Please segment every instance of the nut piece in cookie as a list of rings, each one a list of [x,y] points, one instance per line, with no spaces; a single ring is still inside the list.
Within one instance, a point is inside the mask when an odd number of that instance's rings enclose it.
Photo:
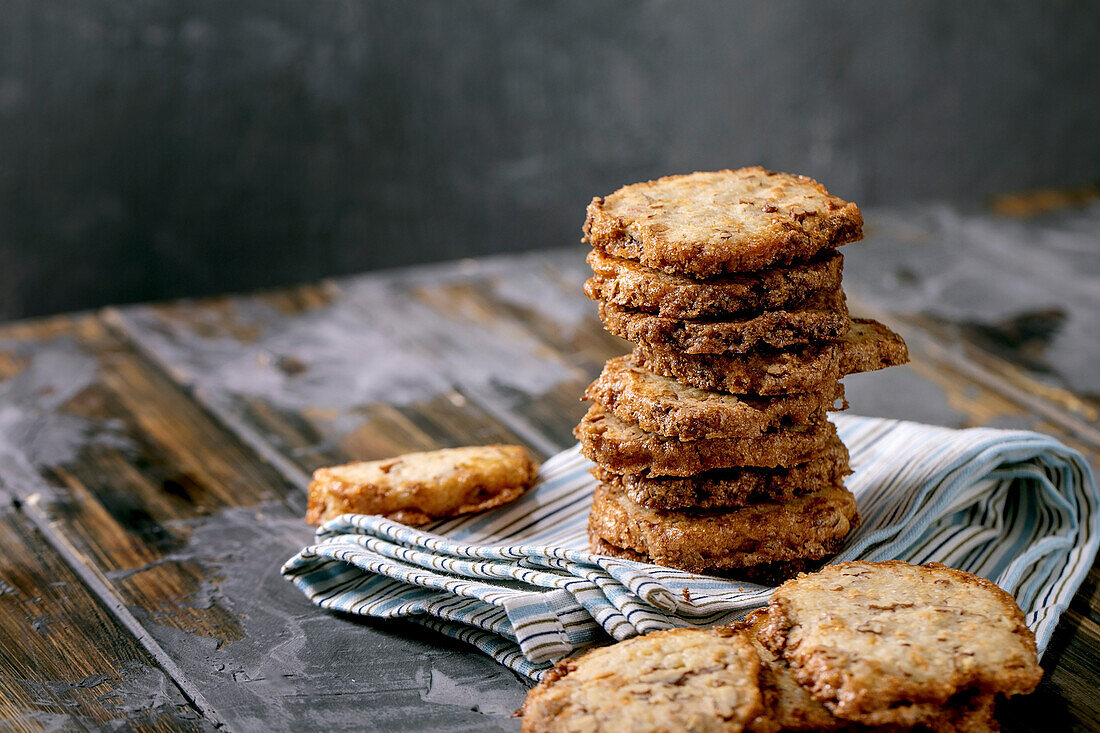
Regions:
[[[742,731],[764,711],[758,682],[760,663],[745,633],[721,626],[710,630],[681,628],[654,632],[590,651],[580,657],[563,662],[545,675],[539,685],[530,691],[521,710],[523,733],[560,733],[614,731],[631,731],[635,733],[681,731]]]
[[[306,522],[318,524],[345,513],[379,514],[406,524],[424,524],[434,519],[481,511],[513,501],[530,488],[539,467],[522,446],[490,445],[457,448],[409,454],[385,460],[351,463],[317,470],[310,485]]]
[[[751,271],[808,259],[821,250],[862,238],[862,216],[857,206],[832,195],[814,179],[752,167],[739,169],[671,176],[622,188],[589,204],[584,228],[585,238],[591,245],[617,257],[637,260],[645,265],[669,272],[704,277],[725,273]]]
[[[1043,676],[1037,661],[1034,637],[1013,597],[988,580],[934,563],[918,566],[897,561],[843,563],[791,580],[778,588],[756,633],[760,642],[789,665],[793,677],[835,717],[868,725],[928,725],[937,719],[944,707],[975,696],[1010,695],[1032,691]]]

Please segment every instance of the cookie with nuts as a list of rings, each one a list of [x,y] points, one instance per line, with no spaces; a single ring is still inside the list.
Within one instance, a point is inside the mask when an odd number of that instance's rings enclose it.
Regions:
[[[784,350],[762,348],[741,354],[690,354],[661,346],[638,342],[634,352],[635,362],[644,368],[701,389],[741,394],[771,395],[820,391],[847,374],[876,370],[908,362],[908,349],[901,337],[882,324],[868,319],[854,319],[851,331],[837,341],[811,343]]]
[[[699,389],[645,369],[638,364],[630,354],[607,361],[600,375],[586,390],[584,398],[600,405],[626,422],[636,423],[645,430],[687,440],[712,437],[755,436],[787,426],[810,422],[823,411],[843,408],[843,387],[839,381],[823,386],[820,391],[770,397],[735,395]]]
[[[316,525],[345,513],[378,514],[409,525],[423,524],[435,519],[481,511],[513,501],[520,496],[532,485],[539,467],[522,446],[488,445],[456,448],[408,454],[384,460],[357,462],[316,470],[310,485],[306,521]]]
[[[715,318],[738,313],[777,309],[797,304],[818,293],[838,290],[841,284],[844,256],[835,250],[827,250],[808,262],[750,273],[738,273],[700,280],[689,276],[673,274],[645,266],[636,261],[613,257],[598,249],[592,249],[586,258],[594,273],[584,284],[584,292],[591,299],[610,303],[621,307],[655,314],[663,317],[684,319]]]
[[[591,471],[600,482],[616,485],[634,502],[643,506],[662,511],[685,509],[732,509],[759,502],[782,502],[812,492],[816,486],[839,484],[850,472],[848,451],[838,438],[828,444],[823,451],[803,463],[785,468],[737,467],[713,470],[684,477],[651,476],[644,473],[618,474],[597,465]]]
[[[673,731],[707,731],[739,733],[764,711],[759,684],[760,661],[744,633],[724,626],[710,629],[678,628],[650,633],[590,651],[579,657],[561,662],[529,692],[521,709],[523,733],[566,733],[632,730],[637,733],[663,733]]]
[[[588,243],[614,257],[636,260],[644,265],[675,274],[703,277],[756,270],[808,260],[820,251],[862,238],[862,215],[857,206],[830,194],[822,185],[808,177],[768,171],[758,166],[738,169],[670,176],[647,182],[628,185],[607,196],[594,198],[588,207],[584,230]]]
[[[820,292],[810,299],[789,309],[771,310],[718,320],[704,319],[676,319],[628,309],[602,301],[598,306],[599,316],[607,331],[626,340],[651,348],[694,354],[744,353],[760,348],[782,348],[822,341],[832,341],[845,337],[852,325],[843,291]]]
[[[835,717],[867,725],[924,725],[935,718],[944,706],[964,695],[1010,695],[1031,692],[1042,678],[1034,638],[1014,598],[989,580],[935,563],[912,565],[900,561],[842,563],[786,582],[776,590],[756,634],[761,643],[789,665],[793,678]]]
[[[654,476],[689,476],[714,469],[748,466],[759,467],[794,466],[803,463],[823,452],[836,438],[836,429],[823,412],[804,424],[786,427],[751,437],[718,437],[687,440],[646,431],[636,424],[625,422],[598,405],[593,405],[575,429],[574,434],[580,442],[582,454],[605,469],[618,473],[643,473]]]
[[[766,564],[818,560],[837,551],[858,520],[855,498],[842,484],[819,486],[813,492],[785,502],[762,502],[730,511],[657,511],[634,503],[615,484],[600,484],[595,491],[589,521],[589,532],[613,546],[633,551],[646,557],[650,562],[691,572],[724,573]]]

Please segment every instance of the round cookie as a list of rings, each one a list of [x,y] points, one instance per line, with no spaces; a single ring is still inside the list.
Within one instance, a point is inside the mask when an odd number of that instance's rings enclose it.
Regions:
[[[580,442],[582,455],[615,473],[644,473],[655,476],[689,476],[713,469],[745,466],[764,467],[789,466],[804,463],[822,452],[836,436],[835,427],[821,413],[812,424],[794,426],[752,437],[706,438],[687,441],[646,431],[635,424],[625,422],[597,405],[592,405],[573,432]]]
[[[934,563],[918,566],[898,561],[842,563],[786,582],[776,590],[756,638],[790,666],[792,676],[836,717],[869,725],[923,725],[935,719],[945,704],[968,694],[981,696],[1027,693],[1042,679],[1034,639],[1014,598],[988,580]]]
[[[839,381],[826,385],[818,392],[763,398],[752,395],[737,396],[695,388],[638,366],[630,354],[607,361],[601,374],[586,390],[584,398],[600,405],[624,421],[638,424],[644,430],[687,440],[712,437],[755,436],[787,426],[809,423],[825,410],[832,410],[837,400],[843,400],[843,388]]]
[[[844,256],[832,249],[808,263],[702,280],[683,275],[675,275],[647,267],[636,261],[612,257],[598,249],[593,249],[586,258],[595,275],[584,283],[584,292],[589,298],[665,317],[685,319],[711,318],[743,312],[779,309],[801,302],[813,294],[837,290],[841,285]]]
[[[744,353],[759,347],[782,348],[802,344],[840,339],[851,330],[852,322],[847,309],[843,290],[838,290],[819,294],[789,310],[772,310],[753,315],[725,320],[692,320],[674,319],[628,309],[606,302],[599,302],[598,314],[605,327],[610,333],[637,344],[692,354]]]
[[[838,438],[828,444],[823,452],[805,463],[787,468],[763,468],[745,467],[715,470],[686,477],[659,477],[642,474],[616,474],[597,465],[591,472],[598,480],[619,486],[633,502],[657,510],[735,508],[763,501],[783,502],[813,491],[817,486],[838,484],[850,472],[848,451]]]
[[[583,233],[589,244],[616,257],[637,260],[645,265],[673,273],[703,277],[726,273],[750,271],[805,260],[822,250],[862,238],[862,216],[857,206],[832,195],[814,179],[752,167],[672,176],[626,186],[607,196],[594,198],[588,207]]]
[[[759,660],[744,632],[720,626],[711,630],[681,628],[654,632],[594,650],[555,666],[527,696],[521,711],[523,733],[597,733],[601,731],[633,731],[637,733],[679,731],[706,731],[738,733],[763,712],[759,682]]]
[[[859,520],[855,497],[841,485],[819,487],[817,491],[782,503],[761,503],[722,513],[658,512],[633,503],[622,490],[612,484],[600,484],[595,490],[589,520],[589,531],[613,546],[634,551],[649,558],[651,562],[691,572],[729,571],[766,564],[820,559],[835,552]]]
[[[766,711],[751,724],[753,733],[767,733],[782,731],[827,731],[850,730],[897,732],[898,726],[861,726],[834,716],[802,686],[794,679],[789,666],[783,658],[774,654],[756,639],[757,626],[766,616],[766,609],[759,609],[748,616],[744,621],[735,623],[733,627],[746,632],[761,661],[760,684]],[[995,721],[995,695],[966,695],[943,706],[937,715],[923,723],[922,727],[932,733],[986,733],[1000,729]]]
[[[818,561],[806,559],[798,559],[787,562],[768,563],[737,569],[722,569],[718,568],[708,569],[705,574],[739,580],[765,586],[775,586],[817,565]],[[616,547],[598,536],[590,528],[588,535],[590,550],[594,553],[642,563],[654,563],[651,558],[634,550]],[[834,553],[839,549],[839,545],[828,553]]]
[[[867,319],[854,319],[852,330],[839,341],[811,344],[784,351],[762,349],[744,354],[688,354],[639,342],[633,354],[635,363],[649,370],[701,389],[740,394],[771,395],[818,391],[848,374],[875,370],[907,363],[908,357],[907,348],[901,338],[881,323]]]

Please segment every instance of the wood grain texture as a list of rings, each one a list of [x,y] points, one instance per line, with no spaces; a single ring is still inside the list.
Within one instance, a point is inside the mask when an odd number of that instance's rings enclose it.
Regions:
[[[605,333],[592,319],[590,305],[552,263],[576,251],[535,258],[505,258],[460,266],[422,268],[343,281],[327,286],[325,304],[303,310],[275,310],[285,300],[230,298],[220,308],[225,320],[218,326],[194,309],[127,308],[107,313],[110,322],[189,388],[210,410],[261,444],[288,455],[303,473],[334,459],[379,457],[359,452],[357,433],[375,415],[405,416],[411,422],[426,425],[419,413],[427,406],[436,415],[449,409],[467,425],[447,441],[484,442],[490,424],[469,420],[480,411],[545,455],[572,443],[571,429],[584,411],[578,396],[610,352],[626,352],[626,344]],[[232,336],[242,330],[256,336],[244,342]]]
[[[1100,330],[1100,271],[1097,266],[1097,224],[1100,219],[1100,206],[1070,207],[1056,214],[1025,218],[1009,218],[942,205],[866,211],[865,240],[846,250],[845,283],[850,293],[890,313],[914,317],[947,345],[956,345],[994,372],[996,362],[985,362],[982,353],[992,355],[1026,373],[1034,383],[1056,387],[1077,396],[1070,404],[1083,400],[1096,408],[1100,387],[1096,335]]]
[[[25,516],[9,505],[0,509],[0,661],[0,719],[3,730],[22,731],[116,728],[156,731],[210,729],[174,682],[92,594]]]
[[[222,426],[206,410],[92,316],[54,322],[40,339],[33,327],[18,326],[0,333],[8,377],[0,386],[0,413],[6,418],[0,475],[18,478],[12,487],[28,512],[38,517],[52,538],[118,606],[117,611],[147,637],[144,641],[173,666],[176,683],[200,696],[206,719],[234,729],[354,728],[367,713],[382,728],[404,725],[426,730],[472,730],[511,725],[509,714],[522,701],[523,687],[513,675],[482,656],[456,653],[457,646],[419,629],[339,621],[314,609],[278,572],[280,564],[309,541],[313,531],[301,520],[301,491]],[[387,434],[379,449],[401,451],[436,445],[438,434],[457,435],[461,418],[424,408],[386,417],[402,429]],[[474,703],[453,688],[461,678],[480,691]]]

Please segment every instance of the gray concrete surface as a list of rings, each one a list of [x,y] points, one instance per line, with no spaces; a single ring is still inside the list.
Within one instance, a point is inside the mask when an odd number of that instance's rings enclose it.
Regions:
[[[932,200],[979,202],[995,192],[1086,183],[1100,177],[1100,80],[1094,55],[1100,44],[1100,6],[1084,2],[842,2],[462,2],[148,0],[142,2],[0,0],[0,318],[178,296],[237,291],[422,261],[568,245],[577,239],[586,201],[625,183],[674,172],[755,164],[817,176],[838,194],[868,206]]]

